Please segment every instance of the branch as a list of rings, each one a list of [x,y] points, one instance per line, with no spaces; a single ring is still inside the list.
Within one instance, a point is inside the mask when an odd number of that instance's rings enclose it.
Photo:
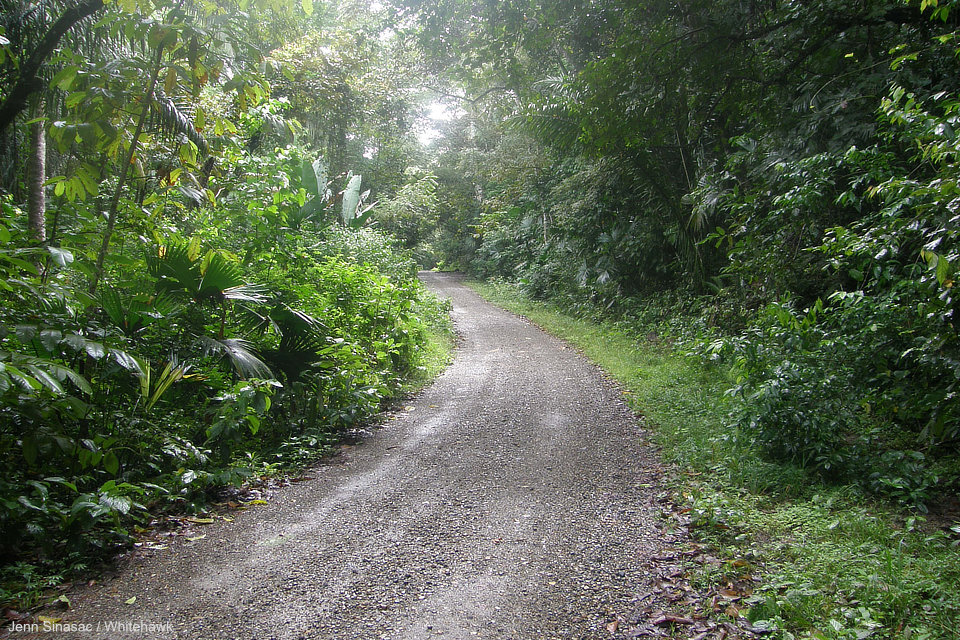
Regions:
[[[78,4],[66,10],[49,29],[22,67],[16,82],[9,94],[0,106],[0,134],[4,131],[26,107],[29,97],[34,93],[42,89],[42,82],[37,76],[43,64],[57,46],[61,38],[80,21],[105,7],[102,0],[83,0]]]

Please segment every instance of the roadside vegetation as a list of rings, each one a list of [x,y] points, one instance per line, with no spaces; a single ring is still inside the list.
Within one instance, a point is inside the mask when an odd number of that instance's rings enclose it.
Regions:
[[[380,18],[352,7],[275,1],[252,4],[141,1],[106,4],[94,0],[77,3],[3,2],[0,37],[0,437],[0,606],[11,620],[50,598],[50,588],[84,575],[163,523],[164,514],[201,514],[233,489],[296,470],[334,451],[340,440],[371,420],[393,399],[431,379],[446,362],[452,339],[447,307],[420,284],[414,255],[395,236],[372,227],[374,197],[394,218],[404,215],[417,181],[412,123],[416,104],[395,97],[403,49],[396,41],[371,45],[346,34],[382,32]]]
[[[960,636],[960,596],[955,588],[960,579],[960,525],[939,513],[929,514],[871,496],[870,482],[838,485],[801,466],[769,461],[762,448],[735,427],[734,402],[728,392],[734,382],[731,370],[689,353],[661,326],[644,327],[571,315],[552,304],[530,300],[515,284],[478,282],[471,285],[488,300],[528,318],[547,331],[574,344],[622,385],[627,401],[642,417],[672,470],[670,483],[681,512],[703,557],[717,558],[715,563],[693,563],[687,569],[691,584],[719,600],[719,608],[691,613],[747,617],[754,625],[777,630],[780,638],[948,638]]]

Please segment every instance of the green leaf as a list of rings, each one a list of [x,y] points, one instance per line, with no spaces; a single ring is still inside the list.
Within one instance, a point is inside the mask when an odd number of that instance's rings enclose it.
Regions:
[[[312,0],[301,0],[301,5],[305,13],[308,17],[312,15],[313,11],[313,4]]]
[[[35,466],[39,455],[39,448],[35,439],[31,437],[23,438],[22,445],[22,449],[24,458],[30,467]]]
[[[68,95],[65,101],[65,106],[69,109],[74,109],[84,101],[88,95],[86,91],[78,91],[72,93]]]
[[[35,275],[39,275],[39,271],[36,265],[16,257],[10,256],[2,256],[6,261],[13,265],[14,265],[27,272]]]
[[[164,90],[167,95],[173,95],[176,89],[177,81],[177,68],[172,66],[168,68],[164,83]]]
[[[52,375],[35,364],[29,364],[29,363],[24,366],[34,377],[38,381],[49,390],[59,395],[63,395],[64,391],[58,380]]]
[[[64,68],[55,75],[50,84],[51,88],[58,88],[65,91],[69,91],[74,79],[79,71],[79,66],[71,65]]]
[[[127,497],[107,494],[102,494],[99,498],[99,503],[113,511],[123,514],[127,514],[129,512],[133,502]]]
[[[39,340],[47,351],[53,352],[56,348],[62,338],[62,334],[59,330],[51,329],[45,329],[40,332]]]
[[[49,246],[46,249],[55,263],[63,268],[74,261],[74,257],[71,251],[57,247]]]
[[[17,325],[15,329],[15,333],[18,340],[22,343],[26,344],[33,340],[36,336],[38,332],[38,327],[35,325]]]
[[[949,278],[952,270],[949,262],[944,256],[939,256],[936,266],[936,276],[939,284],[944,285]]]
[[[97,360],[104,358],[107,352],[105,347],[101,344],[93,341],[85,341],[84,348],[86,352],[92,359]]]
[[[119,471],[120,464],[117,455],[112,451],[108,451],[104,456],[102,462],[104,468],[110,475],[116,475]]]
[[[347,224],[356,217],[357,209],[359,205],[362,176],[358,174],[351,177],[347,187],[344,191],[342,203],[342,218],[344,223]]]
[[[118,365],[129,371],[141,376],[145,376],[145,363],[124,351],[116,349],[110,349],[109,352]]]

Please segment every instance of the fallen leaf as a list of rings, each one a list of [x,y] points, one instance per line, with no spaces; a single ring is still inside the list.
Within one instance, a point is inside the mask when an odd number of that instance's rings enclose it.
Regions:
[[[192,542],[200,540],[206,538],[206,534],[201,534],[201,535],[193,537],[187,537],[186,540]]]
[[[695,623],[691,618],[669,614],[664,614],[651,621],[652,624],[659,626],[664,626],[668,624],[676,624],[691,625]]]
[[[619,620],[614,620],[606,625],[607,630],[612,634],[614,634],[618,631],[619,625]]]
[[[733,618],[738,618],[740,615],[740,610],[736,606],[731,604],[725,609],[725,614]]]
[[[37,620],[45,625],[52,625],[61,622],[63,618],[56,617],[52,617],[40,615]]]
[[[269,503],[265,500],[261,499],[257,499],[246,502],[246,505],[266,505]]]
[[[136,596],[132,596],[132,597],[126,600],[124,604],[130,605],[134,604],[136,602],[137,598]]]
[[[215,519],[211,518],[186,517],[185,520],[188,522],[195,524],[201,524],[205,525],[214,523]]]

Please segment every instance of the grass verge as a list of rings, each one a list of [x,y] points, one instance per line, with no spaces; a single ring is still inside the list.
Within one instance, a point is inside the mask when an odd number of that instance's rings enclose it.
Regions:
[[[758,626],[773,629],[773,638],[927,640],[960,637],[960,523],[925,517],[866,497],[853,486],[826,485],[798,468],[768,462],[727,427],[725,390],[731,385],[726,372],[675,352],[669,345],[629,335],[614,325],[571,317],[551,306],[526,299],[510,284],[474,283],[470,286],[491,302],[524,316],[547,331],[577,346],[584,354],[620,382],[632,406],[644,416],[662,450],[664,461],[673,465],[673,489],[678,503],[689,515],[692,534],[698,543],[709,545],[718,562],[689,566],[691,581],[700,589],[714,592],[723,615],[745,616]]]

